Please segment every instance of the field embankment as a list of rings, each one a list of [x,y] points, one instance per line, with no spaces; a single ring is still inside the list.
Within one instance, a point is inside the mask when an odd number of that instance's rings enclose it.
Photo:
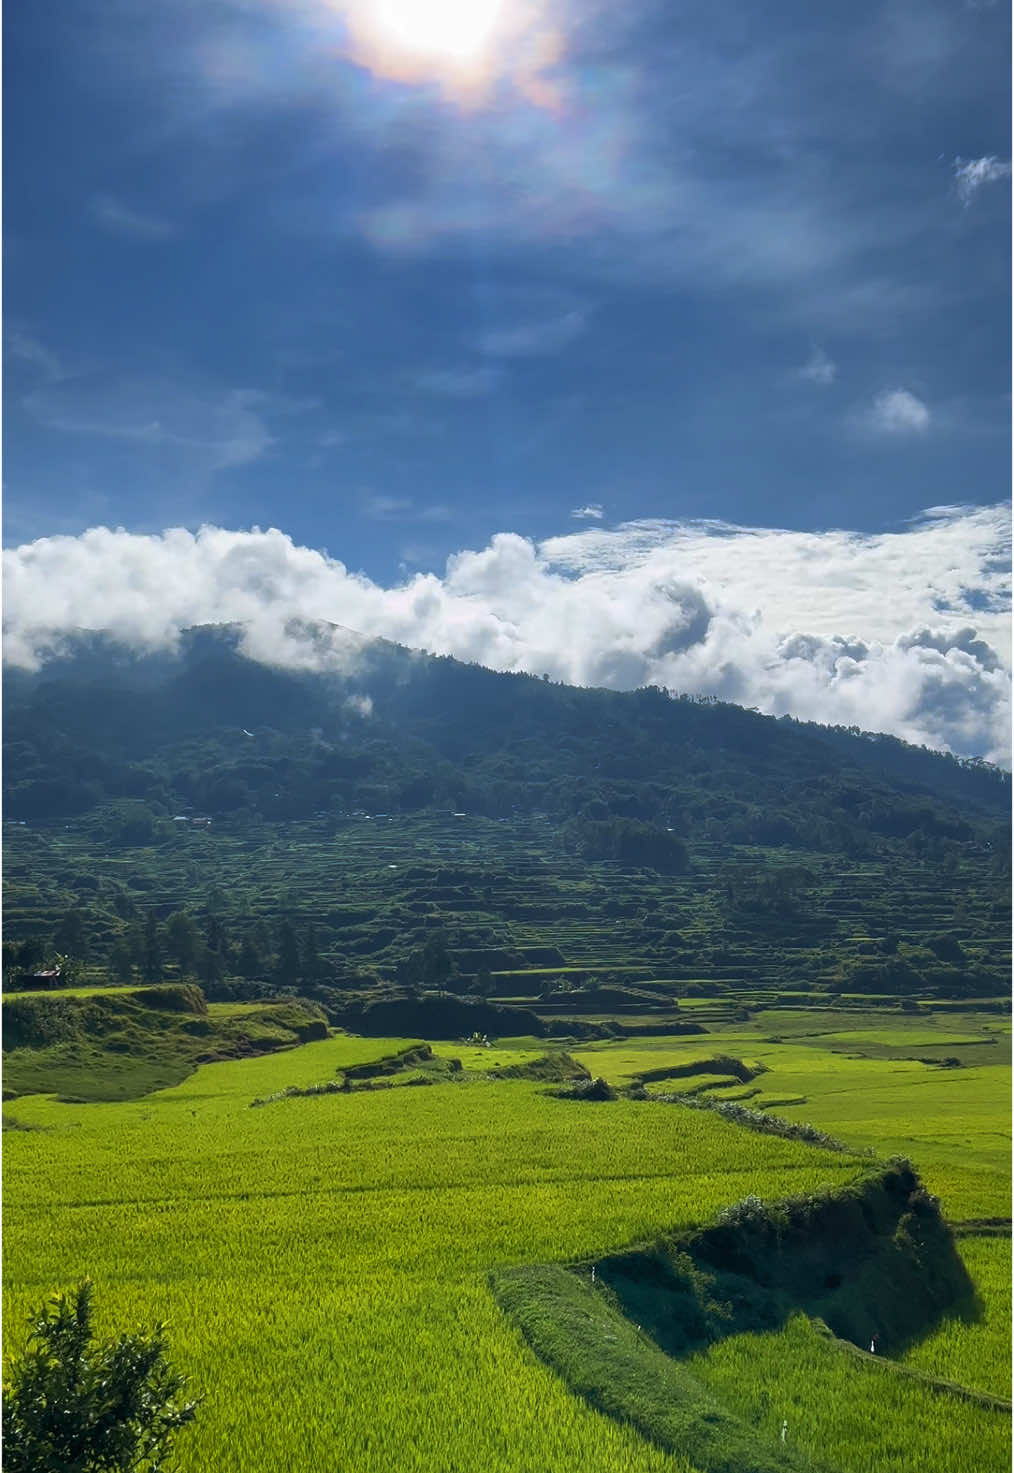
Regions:
[[[821,1470],[833,1464],[759,1434],[751,1418],[736,1414],[707,1383],[707,1350],[730,1337],[774,1336],[801,1313],[825,1328],[831,1346],[849,1347],[864,1359],[869,1345],[895,1356],[924,1337],[947,1316],[971,1323],[981,1316],[976,1291],[938,1207],[908,1163],[898,1161],[870,1170],[846,1186],[775,1203],[750,1197],[724,1210],[710,1226],[673,1235],[580,1265],[533,1265],[493,1274],[496,1296],[537,1354],[591,1405],[628,1424],[661,1447],[688,1455],[703,1473],[764,1473],[777,1467]],[[1003,1407],[997,1399],[885,1361],[876,1368],[920,1383],[916,1392],[947,1393],[987,1408]]]
[[[300,1000],[237,1006],[207,1004],[201,989],[192,984],[166,984],[142,988],[77,995],[37,994],[5,999],[2,1006],[4,1055],[4,1101],[26,1094],[46,1093],[77,1101],[129,1100],[180,1083],[201,1063],[252,1056],[326,1037],[329,1030],[323,1013],[316,1005]]]

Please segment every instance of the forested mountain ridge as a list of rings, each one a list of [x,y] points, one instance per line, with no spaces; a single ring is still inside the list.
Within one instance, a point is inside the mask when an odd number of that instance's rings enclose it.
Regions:
[[[1004,846],[1010,799],[1009,774],[880,736],[769,717],[731,705],[648,689],[632,692],[565,687],[528,675],[507,674],[344,634],[344,670],[316,673],[261,664],[239,652],[242,631],[232,626],[190,630],[174,654],[136,655],[106,638],[85,635],[37,672],[9,671],[5,675],[4,796],[6,817],[29,821],[96,820],[114,841],[189,812],[236,824],[362,811],[392,813],[455,809],[495,817],[539,811],[575,823],[575,844],[603,845],[615,821],[648,824],[686,839],[862,852],[873,846]]]
[[[191,630],[176,653],[141,656],[89,635],[34,674],[12,670],[5,681],[5,957],[14,989],[24,971],[59,960],[65,976],[123,983],[197,977],[211,998],[309,993],[362,1032],[379,987],[438,988],[512,1001],[573,1033],[575,1013],[621,1010],[644,1026],[681,1027],[674,1000],[702,989],[728,1009],[779,987],[799,997],[1002,998],[1009,975],[1009,774],[882,738],[823,728],[651,689],[631,693],[563,687],[533,676],[503,674],[329,629],[310,632],[310,655],[323,649],[335,667],[323,673],[261,664],[241,653],[241,629]],[[635,992],[641,982],[654,983],[661,1003]]]

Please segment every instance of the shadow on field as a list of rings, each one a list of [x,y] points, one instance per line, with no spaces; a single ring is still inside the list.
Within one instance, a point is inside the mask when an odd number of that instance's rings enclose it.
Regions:
[[[801,1310],[824,1324],[854,1354],[864,1357],[874,1342],[880,1367],[913,1376],[889,1359],[926,1335],[945,1315],[975,1322],[983,1310],[939,1207],[907,1162],[893,1160],[835,1191],[776,1202],[750,1197],[725,1210],[711,1226],[634,1247],[590,1264],[534,1266],[497,1272],[490,1278],[494,1293],[536,1353],[591,1405],[637,1429],[654,1443],[689,1456],[701,1473],[820,1473],[821,1465],[791,1446],[762,1443],[757,1430],[731,1414],[683,1362],[688,1356],[732,1334],[776,1331]],[[992,1404],[964,1388],[933,1385]]]
[[[983,1310],[939,1207],[907,1163],[897,1162],[829,1194],[768,1204],[753,1196],[725,1210],[713,1226],[608,1257],[596,1264],[596,1278],[611,1290],[621,1311],[643,1327],[669,1355],[684,1356],[730,1334],[776,1329],[799,1310],[824,1321],[837,1336],[866,1349],[875,1341],[878,1354],[897,1355],[922,1338],[946,1315],[974,1323]]]

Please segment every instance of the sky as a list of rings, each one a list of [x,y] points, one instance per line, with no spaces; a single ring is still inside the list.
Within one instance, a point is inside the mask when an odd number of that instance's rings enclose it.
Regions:
[[[622,687],[650,680],[1006,761],[1009,749],[1010,25],[1008,8],[982,0],[888,0],[884,3],[552,3],[541,0],[55,0],[4,12],[4,516],[7,659],[37,660],[71,627],[110,627],[139,642],[243,609],[273,659],[263,620],[305,613],[497,666]]]

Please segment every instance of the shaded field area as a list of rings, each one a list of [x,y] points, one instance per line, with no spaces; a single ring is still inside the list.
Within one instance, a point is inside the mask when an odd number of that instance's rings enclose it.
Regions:
[[[948,1315],[930,1336],[905,1351],[902,1357],[904,1363],[941,1378],[962,1383],[1002,1397],[1009,1397],[1011,1392],[1011,1237],[962,1235],[958,1239],[958,1249],[975,1288],[979,1306],[979,1316],[971,1321],[959,1315]]]

